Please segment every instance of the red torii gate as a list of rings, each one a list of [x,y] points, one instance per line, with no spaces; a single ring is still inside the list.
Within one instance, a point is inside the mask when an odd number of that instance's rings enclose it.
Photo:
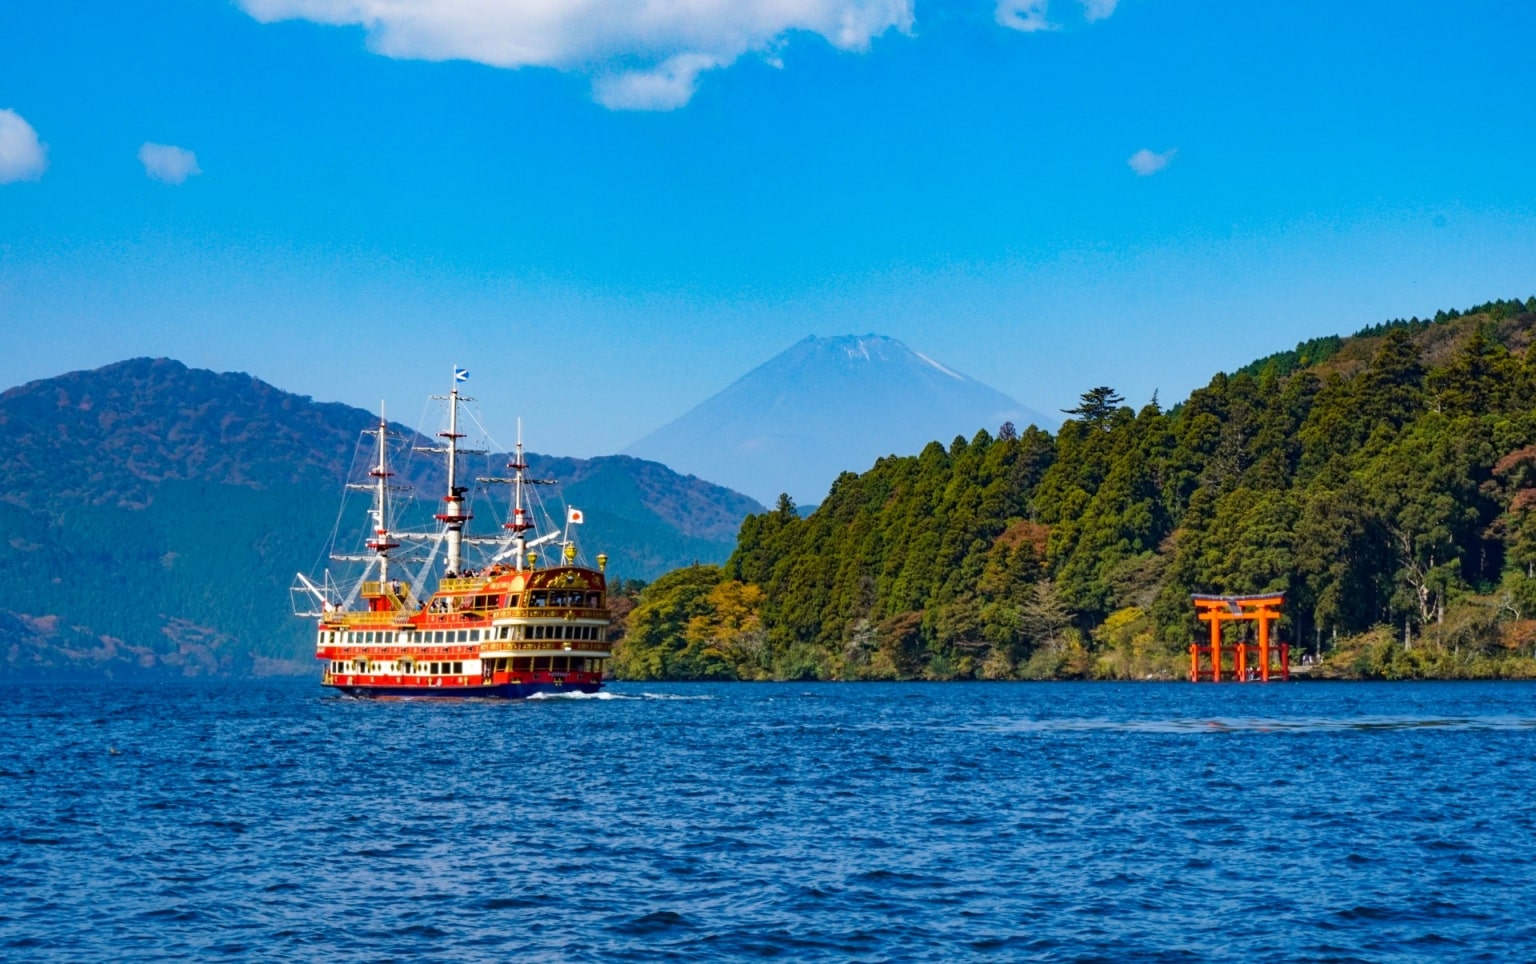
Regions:
[[[1280,679],[1289,680],[1289,644],[1284,642],[1270,643],[1270,623],[1279,618],[1284,593],[1232,596],[1196,594],[1190,597],[1199,611],[1198,618],[1210,624],[1210,642],[1206,646],[1197,642],[1190,645],[1190,680],[1220,682],[1222,678],[1222,623],[1253,620],[1258,623],[1258,664],[1259,681],[1270,681],[1272,657],[1278,655]],[[1235,644],[1233,676],[1238,682],[1249,679],[1248,654],[1249,646],[1245,641]],[[1209,665],[1202,667],[1202,655]]]

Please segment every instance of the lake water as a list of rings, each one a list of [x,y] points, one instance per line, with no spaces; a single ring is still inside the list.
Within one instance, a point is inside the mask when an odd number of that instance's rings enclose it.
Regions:
[[[8,960],[227,958],[302,960],[726,960],[775,956],[790,960],[1345,961],[1536,959],[1536,686],[1525,684],[617,684],[600,696],[510,703],[370,701],[334,698],[311,680],[0,687],[0,956]]]

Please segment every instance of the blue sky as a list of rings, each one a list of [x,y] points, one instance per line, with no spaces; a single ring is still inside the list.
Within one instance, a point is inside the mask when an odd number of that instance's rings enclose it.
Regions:
[[[287,390],[389,411],[409,423],[462,363],[500,441],[521,414],[533,449],[580,456],[617,451],[808,334],[886,333],[1043,411],[1069,407],[1084,389],[1109,383],[1134,402],[1181,399],[1213,374],[1316,335],[1536,291],[1536,3],[1106,1],[719,0],[567,3],[476,0],[60,0],[0,5],[0,387],[139,355],[168,355],[197,366],[250,372]]]

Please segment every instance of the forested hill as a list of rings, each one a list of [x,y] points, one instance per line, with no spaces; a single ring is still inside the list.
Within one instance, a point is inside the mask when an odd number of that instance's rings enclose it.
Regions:
[[[727,565],[679,570],[647,587],[616,665],[633,677],[1014,678],[1179,676],[1187,666],[1186,646],[1198,631],[1188,594],[1286,592],[1284,637],[1325,659],[1323,674],[1373,676],[1536,675],[1536,298],[1379,325],[1346,338],[1319,339],[1212,381],[1172,409],[1127,407],[1110,387],[1091,388],[1056,436],[1033,429],[930,444],[918,456],[883,459],[864,475],[843,474],[814,514],[800,519],[791,502],[747,519]]]
[[[314,571],[334,527],[343,483],[365,463],[354,463],[362,431],[377,421],[366,411],[284,392],[248,375],[197,370],[168,359],[138,359],[23,385],[0,394],[0,522],[7,538],[0,545],[0,672],[198,673],[307,668],[308,627],[289,615],[288,587],[295,571]],[[724,561],[742,517],[762,507],[747,497],[642,460],[619,456],[585,460],[529,455],[534,476],[562,480],[556,496],[584,509],[583,543],[606,551],[617,578],[649,578],[690,561]],[[399,466],[402,479],[430,498],[443,489],[440,467],[419,460]],[[499,476],[506,457],[492,455],[480,466]]]

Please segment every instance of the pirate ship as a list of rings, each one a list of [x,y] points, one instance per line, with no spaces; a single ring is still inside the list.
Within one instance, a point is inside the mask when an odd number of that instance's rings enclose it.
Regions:
[[[469,372],[455,367],[452,391],[446,396],[447,430],[437,434],[440,443],[415,449],[444,456],[447,485],[432,526],[414,531],[400,522],[403,499],[389,464],[392,432],[384,419],[364,434],[377,436],[367,481],[348,486],[372,493],[362,554],[331,553],[331,560],[353,564],[358,576],[345,585],[333,581],[329,568],[318,580],[300,573],[294,585],[295,615],[316,620],[316,655],[323,665],[322,684],[354,696],[524,698],[542,693],[595,693],[602,687],[605,664],[610,655],[605,556],[598,554],[595,568],[583,564],[573,533],[584,520],[579,509],[567,508],[565,526],[540,533],[531,503],[532,488],[552,481],[528,478],[520,430],[507,477],[478,477],[480,485],[511,487],[510,514],[498,533],[480,536],[471,531],[470,487],[460,483],[463,434],[459,430],[460,386]]]

